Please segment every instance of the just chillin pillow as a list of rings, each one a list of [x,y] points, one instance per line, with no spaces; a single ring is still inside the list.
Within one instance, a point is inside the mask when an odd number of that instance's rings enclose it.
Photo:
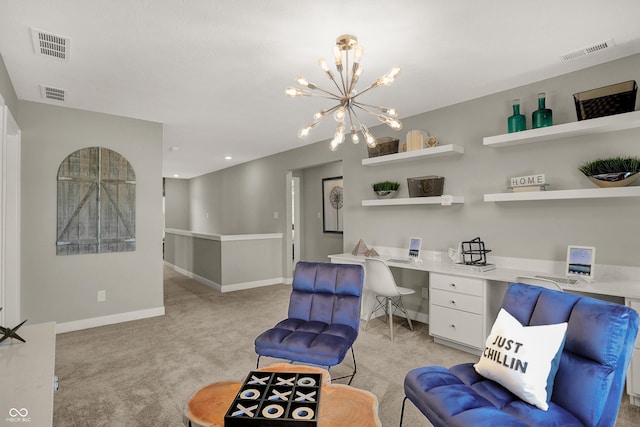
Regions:
[[[542,410],[547,410],[560,357],[564,344],[567,326],[566,322],[558,324],[538,326],[524,326],[505,310],[501,309],[486,341],[485,347],[479,362],[474,365],[475,370],[481,375],[498,383],[526,402],[531,404]]]

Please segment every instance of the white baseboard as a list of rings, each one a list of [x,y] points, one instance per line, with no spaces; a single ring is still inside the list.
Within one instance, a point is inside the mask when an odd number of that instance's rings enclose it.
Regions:
[[[121,313],[110,315],[67,322],[59,323],[56,324],[56,334],[86,329],[113,324],[125,322],[159,316],[163,316],[165,313],[165,308],[163,306],[154,308],[130,312]]]
[[[179,273],[184,275],[197,281],[222,293],[255,288],[285,283],[286,279],[281,277],[248,282],[243,282],[231,284],[223,285],[198,275],[192,272],[179,267],[165,261],[165,265]]]

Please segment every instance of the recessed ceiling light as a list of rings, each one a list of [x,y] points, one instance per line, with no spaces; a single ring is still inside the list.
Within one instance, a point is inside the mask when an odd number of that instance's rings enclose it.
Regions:
[[[232,156],[225,156],[225,160],[231,160],[232,158]]]
[[[180,176],[177,174],[173,174],[174,179],[175,178],[178,178]]]
[[[181,148],[177,146],[173,146],[169,148],[169,151],[177,151]]]

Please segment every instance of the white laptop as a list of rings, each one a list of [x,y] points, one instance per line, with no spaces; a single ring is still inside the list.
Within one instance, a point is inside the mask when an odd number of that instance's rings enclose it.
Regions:
[[[537,275],[535,277],[552,280],[560,284],[576,284],[580,280],[587,282],[594,282],[595,258],[595,247],[573,245],[569,245],[567,249],[567,254],[564,275],[565,273],[565,277],[557,277]]]
[[[387,262],[406,263],[414,262],[420,260],[421,241],[422,239],[418,237],[411,237],[409,243],[408,258],[396,258],[388,259]]]

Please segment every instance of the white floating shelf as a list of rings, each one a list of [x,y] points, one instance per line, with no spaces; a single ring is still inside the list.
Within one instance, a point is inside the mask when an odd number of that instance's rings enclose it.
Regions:
[[[448,206],[443,204],[443,196],[436,196],[434,197],[426,197],[404,198],[383,199],[363,200],[362,202],[362,206],[382,206],[405,205],[439,205]],[[451,204],[464,204],[464,196],[451,196]]]
[[[528,201],[533,200],[555,200],[578,199],[611,198],[634,197],[640,197],[640,186],[629,186],[627,187],[601,188],[543,191],[537,192],[525,192],[484,194],[484,202]]]
[[[563,138],[567,138],[584,135],[610,132],[640,127],[640,111],[635,111],[626,113],[592,119],[562,124],[546,127],[511,133],[483,138],[483,145],[495,148],[499,148]]]
[[[452,144],[451,144],[405,152],[369,158],[362,160],[362,165],[367,166],[376,166],[384,164],[390,164],[404,162],[419,159],[425,157],[440,157],[454,155],[460,155],[464,153],[464,148],[460,146]]]

